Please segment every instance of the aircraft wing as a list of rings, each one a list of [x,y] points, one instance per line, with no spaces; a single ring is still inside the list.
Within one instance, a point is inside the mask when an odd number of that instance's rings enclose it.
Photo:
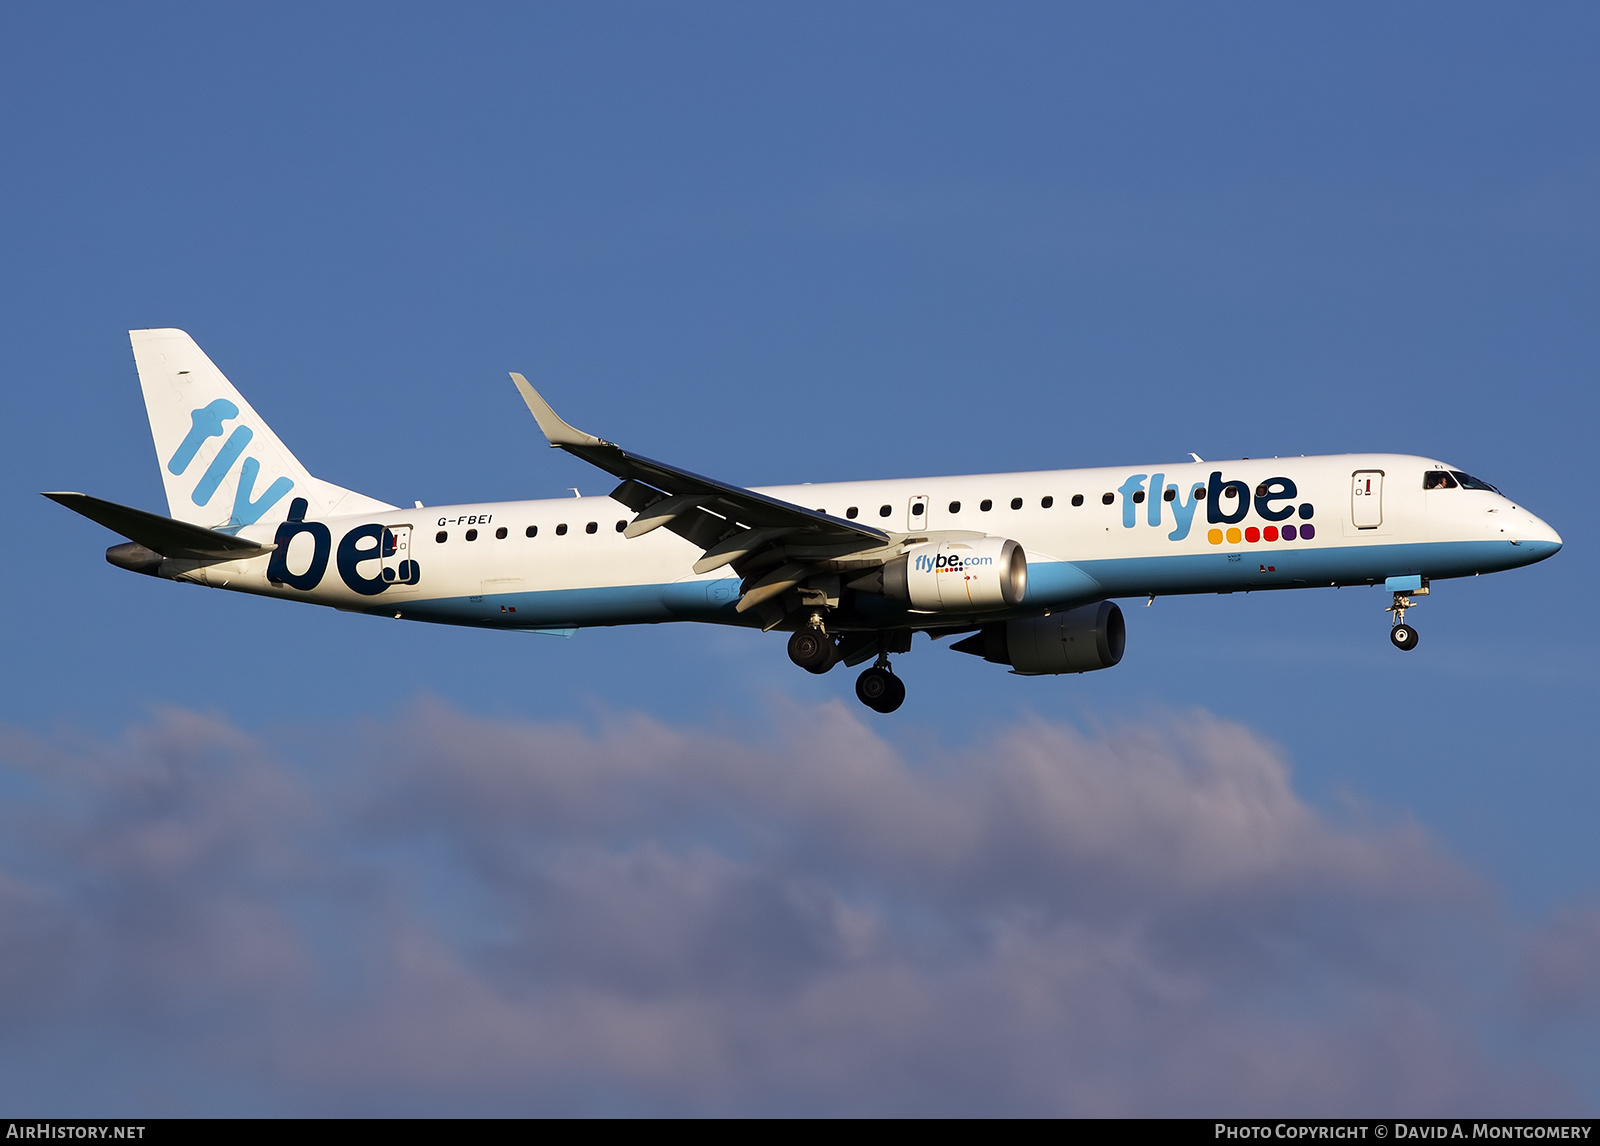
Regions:
[[[825,562],[894,545],[890,534],[858,522],[842,519],[637,455],[603,439],[578,430],[562,420],[520,373],[510,375],[552,448],[561,448],[624,480],[610,496],[633,509],[637,516],[625,529],[625,536],[636,537],[663,526],[706,551],[693,570],[700,574],[730,563],[749,584],[757,571],[774,564],[781,567],[750,585],[740,602],[741,611],[790,589]]]
[[[76,492],[45,492],[44,496],[128,538],[165,557],[208,562],[242,560],[270,553],[277,547],[272,544],[261,544],[224,533]]]

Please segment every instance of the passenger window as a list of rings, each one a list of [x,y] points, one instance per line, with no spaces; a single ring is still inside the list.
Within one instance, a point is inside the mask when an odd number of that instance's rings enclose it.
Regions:
[[[627,523],[626,520],[618,520],[616,523],[616,532],[621,533],[625,531]]]
[[[1075,494],[1071,500],[1071,505],[1074,507],[1079,507],[1083,505],[1084,501],[1084,496],[1081,494]]]
[[[555,532],[559,536],[564,536],[567,532],[568,527],[566,523],[561,523],[557,525]]]
[[[1041,507],[1047,509],[1053,507],[1053,497],[1047,495],[1041,499]]]
[[[980,503],[979,507],[981,512],[989,512],[992,508],[992,500],[988,499],[983,499]]]
[[[586,524],[585,531],[586,533],[592,535],[597,532],[597,522],[592,521]]]
[[[913,516],[921,516],[924,514],[926,506],[921,502],[913,503],[912,510]]]
[[[1102,495],[1102,503],[1108,506],[1113,505],[1115,501],[1115,495],[1111,492],[1107,492]]]
[[[1177,492],[1175,488],[1168,487],[1163,494],[1163,500],[1170,502],[1175,500]]]
[[[436,543],[442,544],[446,542],[448,537],[448,532],[440,530],[436,535]]]
[[[857,506],[852,506],[847,509],[846,514],[847,519],[855,520],[858,516],[859,510]]]
[[[465,540],[470,542],[476,540],[479,532],[475,529],[468,529],[465,534]]]
[[[952,514],[959,513],[961,508],[961,501],[953,501],[949,503],[948,510]]]
[[[1145,499],[1145,492],[1142,490],[1138,490],[1132,494],[1132,499],[1135,504],[1142,504]]]
[[[1011,510],[1020,510],[1023,504],[1023,499],[1019,497],[1020,498],[1013,498],[1010,503]]]
[[[505,539],[508,535],[508,531],[506,527],[498,527],[495,534],[497,539]]]
[[[1202,486],[1196,486],[1193,491],[1193,495],[1196,500],[1204,500],[1207,495],[1206,487]]]
[[[525,536],[528,538],[533,538],[537,536],[538,528],[536,525],[529,525],[525,531]]]
[[[880,517],[888,518],[892,512],[891,505],[881,505],[879,512]]]

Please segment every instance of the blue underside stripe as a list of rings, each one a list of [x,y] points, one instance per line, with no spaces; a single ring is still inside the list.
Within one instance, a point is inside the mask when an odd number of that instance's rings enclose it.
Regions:
[[[1252,550],[1076,562],[1036,562],[1029,565],[1027,595],[1019,613],[1050,607],[1065,607],[1107,598],[1379,583],[1390,577],[1420,574],[1432,579],[1468,576],[1531,564],[1554,553],[1560,546],[1527,541],[1515,546],[1508,542],[1457,542],[1359,546],[1323,549],[1257,547]],[[527,629],[565,628],[692,620],[728,624],[757,624],[755,617],[735,613],[739,581],[727,580],[556,590],[424,600],[379,600],[366,611],[444,623]],[[912,614],[883,599],[860,598],[866,620],[887,627],[928,625],[929,614]]]

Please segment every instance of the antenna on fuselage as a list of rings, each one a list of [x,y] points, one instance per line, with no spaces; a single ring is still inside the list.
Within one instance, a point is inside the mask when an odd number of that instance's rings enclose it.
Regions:
[[[1197,463],[1203,463],[1204,460],[1198,454],[1191,451],[1188,455]]]

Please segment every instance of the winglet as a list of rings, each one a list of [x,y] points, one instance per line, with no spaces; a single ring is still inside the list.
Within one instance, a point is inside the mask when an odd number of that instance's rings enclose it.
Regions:
[[[561,419],[521,373],[511,372],[510,376],[552,448],[572,446],[607,446],[612,444],[576,429]]]

